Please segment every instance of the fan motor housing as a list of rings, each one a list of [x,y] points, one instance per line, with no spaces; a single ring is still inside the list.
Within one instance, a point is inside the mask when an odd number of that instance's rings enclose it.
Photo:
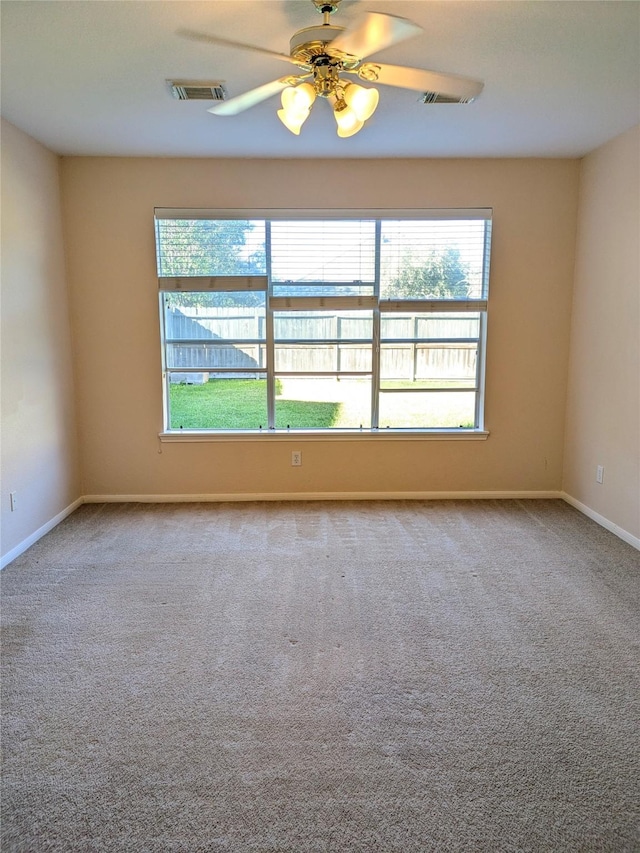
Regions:
[[[339,61],[344,69],[353,69],[360,63],[360,58],[331,48],[331,42],[346,29],[345,28],[326,24],[324,25],[305,28],[295,33],[290,41],[290,55],[294,61],[313,66],[315,58],[322,56],[328,56]]]

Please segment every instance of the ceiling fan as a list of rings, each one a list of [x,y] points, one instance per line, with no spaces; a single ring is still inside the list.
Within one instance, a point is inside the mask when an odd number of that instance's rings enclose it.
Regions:
[[[277,115],[286,127],[297,136],[317,96],[330,102],[337,124],[337,136],[348,137],[358,132],[375,111],[379,96],[377,89],[364,87],[348,78],[355,77],[362,81],[420,91],[424,103],[469,103],[479,95],[483,88],[483,82],[468,78],[421,69],[363,61],[369,56],[422,32],[422,27],[404,18],[380,13],[365,13],[347,28],[332,25],[331,18],[342,0],[310,0],[323,16],[323,25],[304,28],[294,33],[290,41],[290,53],[286,54],[216,36],[181,29],[179,34],[191,39],[217,45],[253,51],[297,65],[298,73],[287,75],[217,104],[209,109],[211,113],[224,116],[236,115],[281,92],[282,106]]]

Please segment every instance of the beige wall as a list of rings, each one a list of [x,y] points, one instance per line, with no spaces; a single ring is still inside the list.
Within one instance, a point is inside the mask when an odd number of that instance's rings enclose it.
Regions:
[[[496,491],[553,491],[561,488],[567,364],[579,170],[577,160],[360,161],[251,161],[67,158],[62,163],[63,201],[74,334],[77,351],[78,407],[85,495],[126,495]],[[486,424],[492,435],[484,442],[369,440],[355,443],[331,440],[230,442],[160,444],[157,435],[162,427],[160,357],[153,223],[153,206],[233,208],[493,207],[494,215],[487,371]],[[303,449],[303,467],[292,469],[290,450]]]
[[[77,453],[69,316],[61,225],[58,158],[3,119],[2,126],[1,326],[2,342],[1,393],[1,549],[4,556],[66,509],[81,494]],[[17,494],[17,510],[11,513],[9,495],[14,490]]]
[[[564,490],[573,498],[634,536],[640,537],[640,128],[636,127],[593,152],[582,162],[569,378],[564,480]],[[606,468],[602,486],[595,483],[596,465]]]

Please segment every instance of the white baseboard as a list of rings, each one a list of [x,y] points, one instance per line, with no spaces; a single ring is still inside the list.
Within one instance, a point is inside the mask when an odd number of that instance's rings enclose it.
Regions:
[[[84,498],[80,497],[47,522],[32,534],[0,558],[0,569],[2,569],[14,560],[67,517],[84,502]]]
[[[558,491],[410,491],[412,492],[302,492],[280,493],[240,493],[194,494],[87,495],[83,498],[85,503],[128,502],[156,503],[173,502],[236,502],[259,501],[325,501],[348,500],[352,501],[375,500],[469,500],[504,499],[560,499],[564,496]]]
[[[566,493],[562,492],[561,496],[563,500],[597,523],[617,536],[638,550],[640,550],[640,539],[592,509]]]

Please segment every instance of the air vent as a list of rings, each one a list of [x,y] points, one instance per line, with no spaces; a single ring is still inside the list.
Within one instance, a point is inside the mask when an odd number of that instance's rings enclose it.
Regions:
[[[449,96],[436,92],[425,92],[421,99],[423,103],[428,104],[438,103],[443,104],[460,104],[471,103],[474,99],[473,97],[469,98],[458,98]]]
[[[180,100],[202,100],[225,101],[227,93],[223,85],[223,81],[203,82],[168,81],[173,97]]]

